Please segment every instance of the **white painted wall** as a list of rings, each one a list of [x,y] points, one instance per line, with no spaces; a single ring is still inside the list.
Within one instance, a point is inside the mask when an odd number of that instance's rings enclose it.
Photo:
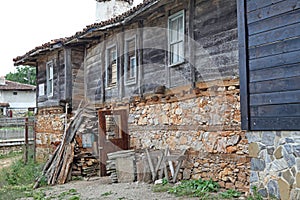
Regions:
[[[17,92],[17,96],[13,94],[14,91],[8,90],[9,91],[0,91],[0,102],[7,103],[9,103],[11,108],[22,109],[30,107],[36,107],[36,95],[35,91],[17,91],[17,90],[14,92]]]
[[[127,2],[119,0],[111,0],[109,1],[101,2],[97,2],[96,5],[96,22],[99,22],[107,20],[123,13],[127,11],[133,7],[143,2],[143,0],[132,0],[134,1],[130,4]]]

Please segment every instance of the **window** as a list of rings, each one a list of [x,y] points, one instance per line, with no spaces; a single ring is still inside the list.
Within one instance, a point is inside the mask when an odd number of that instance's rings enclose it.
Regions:
[[[17,95],[18,94],[15,90],[13,93],[13,95]]]
[[[107,87],[111,87],[116,86],[117,80],[117,56],[116,47],[112,47],[108,49],[107,48],[106,57],[106,85]]]
[[[124,62],[125,71],[124,69],[125,75],[125,82],[128,84],[137,82],[136,81],[136,64],[137,66],[136,57],[136,41],[134,37],[133,39],[127,40],[125,44],[125,60],[124,58],[125,64]]]
[[[46,74],[47,72],[47,95],[49,96],[53,96],[53,62],[48,62],[47,65]]]
[[[178,64],[183,62],[184,60],[184,11],[181,11],[169,17],[168,25],[169,31],[168,37],[169,45],[168,43],[169,53],[169,64],[170,66]]]

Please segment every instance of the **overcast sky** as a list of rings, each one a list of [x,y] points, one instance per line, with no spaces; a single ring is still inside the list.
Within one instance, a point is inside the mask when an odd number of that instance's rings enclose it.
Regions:
[[[15,70],[12,59],[18,56],[24,55],[27,52],[53,39],[68,37],[83,29],[87,25],[94,23],[95,20],[96,0],[9,0],[7,1],[2,1],[0,7],[0,76],[4,76],[9,72]]]

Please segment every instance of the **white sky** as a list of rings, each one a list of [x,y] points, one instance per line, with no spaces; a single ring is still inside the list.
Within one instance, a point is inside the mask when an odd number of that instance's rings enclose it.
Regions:
[[[22,55],[38,46],[57,38],[68,37],[74,35],[77,31],[81,31],[87,25],[94,23],[95,19],[96,4],[96,0],[9,0],[0,2],[0,76],[3,76],[10,72],[15,70],[12,59]]]

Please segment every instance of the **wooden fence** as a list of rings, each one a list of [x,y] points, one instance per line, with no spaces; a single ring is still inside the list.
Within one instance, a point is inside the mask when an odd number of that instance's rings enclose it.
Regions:
[[[16,147],[23,147],[24,155],[24,161],[27,162],[28,158],[28,152],[30,147],[33,147],[33,154],[35,158],[34,137],[35,139],[34,124],[34,117],[29,117],[31,118],[0,118],[0,147],[1,149],[9,151],[11,149],[16,149]]]

